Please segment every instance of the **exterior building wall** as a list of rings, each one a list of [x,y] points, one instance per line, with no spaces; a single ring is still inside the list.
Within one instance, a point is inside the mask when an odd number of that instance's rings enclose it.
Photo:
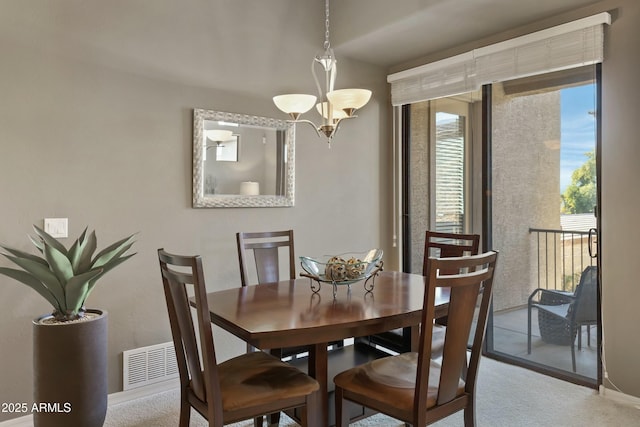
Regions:
[[[429,126],[429,102],[422,102],[411,105],[411,126],[410,171],[411,181],[410,185],[411,213],[410,221],[411,233],[411,272],[422,274],[425,232],[430,226],[430,185],[429,181],[430,169]]]
[[[493,94],[492,150],[493,190],[492,194],[493,228],[493,247],[500,251],[500,259],[494,289],[494,310],[500,310],[525,305],[529,295],[537,286],[537,250],[528,228],[560,228],[559,166],[560,162],[560,95],[558,91],[521,96],[503,94],[501,85],[495,84]]]

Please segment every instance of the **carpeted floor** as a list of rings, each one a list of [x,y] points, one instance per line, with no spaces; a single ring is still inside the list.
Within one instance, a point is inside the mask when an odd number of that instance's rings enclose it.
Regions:
[[[631,405],[623,405],[598,395],[595,390],[575,385],[520,368],[483,358],[480,367],[477,393],[477,423],[479,427],[550,426],[559,427],[610,426],[622,427],[633,426],[640,426],[640,409]],[[177,427],[179,410],[179,392],[175,390],[113,406],[108,409],[105,427]],[[379,414],[351,425],[359,427],[396,427],[404,424],[383,415]],[[462,413],[458,413],[433,425],[437,427],[463,426]],[[207,425],[204,419],[192,410],[191,427],[202,427]],[[281,420],[280,426],[294,426],[298,425],[285,416]],[[252,420],[231,425],[234,427],[252,426]]]

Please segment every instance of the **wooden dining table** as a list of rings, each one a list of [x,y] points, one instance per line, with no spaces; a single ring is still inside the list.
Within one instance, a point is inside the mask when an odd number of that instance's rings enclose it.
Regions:
[[[367,283],[374,288],[370,291],[365,290],[364,282],[357,282],[350,285],[337,285],[334,298],[333,284],[321,283],[320,291],[314,293],[311,288],[311,278],[301,278],[275,283],[241,287],[208,293],[208,304],[212,323],[222,328],[255,347],[262,349],[274,349],[288,347],[309,346],[308,373],[319,382],[321,391],[322,425],[334,424],[329,418],[328,385],[328,343],[353,337],[361,337],[404,327],[412,327],[412,342],[416,344],[424,294],[424,277],[420,275],[389,271],[383,271]],[[446,316],[449,294],[445,290],[436,295],[436,317]]]

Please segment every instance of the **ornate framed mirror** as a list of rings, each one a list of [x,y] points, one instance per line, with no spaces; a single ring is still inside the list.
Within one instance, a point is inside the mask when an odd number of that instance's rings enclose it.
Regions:
[[[294,205],[294,176],[295,128],[293,124],[286,121],[272,118],[200,109],[193,109],[193,208],[239,207],[289,207]]]

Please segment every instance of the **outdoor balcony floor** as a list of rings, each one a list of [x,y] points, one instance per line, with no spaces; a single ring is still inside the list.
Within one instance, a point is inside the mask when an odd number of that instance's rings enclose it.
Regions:
[[[527,307],[493,313],[494,350],[511,355],[526,361],[530,361],[572,373],[571,347],[546,343],[540,337],[537,310],[532,311],[532,353],[527,355]],[[576,374],[597,380],[597,326],[591,326],[591,345],[588,344],[586,325],[582,330],[582,349],[577,348],[578,339],[575,340],[576,350]]]

